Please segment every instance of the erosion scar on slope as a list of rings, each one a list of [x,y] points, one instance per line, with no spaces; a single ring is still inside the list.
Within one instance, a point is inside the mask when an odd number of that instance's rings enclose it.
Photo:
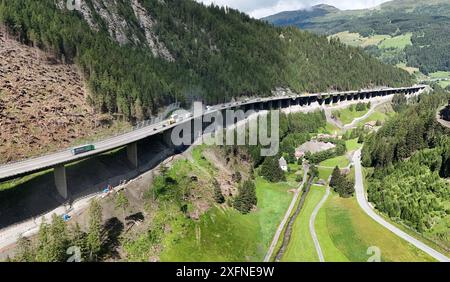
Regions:
[[[300,213],[304,204],[306,197],[307,196],[315,176],[311,175],[305,190],[303,192],[302,196],[301,196],[299,204],[295,212],[291,218],[290,219],[284,235],[283,237],[283,241],[281,246],[277,253],[275,260],[277,262],[279,262],[284,254],[289,243],[291,238],[292,230],[295,221]]]

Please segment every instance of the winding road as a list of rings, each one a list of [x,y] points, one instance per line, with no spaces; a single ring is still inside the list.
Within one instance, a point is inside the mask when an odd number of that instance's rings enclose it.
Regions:
[[[327,186],[325,195],[316,207],[311,215],[310,219],[309,224],[310,233],[314,243],[319,259],[320,262],[325,262],[324,256],[315,230],[315,221],[318,213],[327,200],[330,194],[330,188],[331,187]]]
[[[405,240],[419,249],[423,251],[437,260],[441,262],[450,262],[449,258],[443,254],[437,251],[420,241],[409,235],[385,220],[373,210],[368,201],[365,194],[364,187],[362,170],[361,161],[361,149],[355,153],[353,157],[353,161],[355,168],[355,188],[357,200],[358,203],[365,213],[373,219],[384,227],[392,232],[396,235]]]

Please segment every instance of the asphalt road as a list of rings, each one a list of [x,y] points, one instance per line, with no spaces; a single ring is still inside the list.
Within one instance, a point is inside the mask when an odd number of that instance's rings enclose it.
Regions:
[[[441,262],[450,262],[450,259],[443,254],[437,251],[420,241],[409,235],[393,225],[389,223],[385,220],[373,210],[368,201],[365,195],[361,162],[361,150],[359,150],[354,154],[353,161],[355,168],[355,190],[358,203],[365,213],[377,222],[392,232],[396,235],[428,254],[437,260]]]
[[[325,262],[324,256],[315,230],[315,221],[318,213],[322,207],[324,205],[330,194],[330,188],[331,187],[327,186],[325,195],[324,195],[322,199],[316,207],[311,215],[309,223],[310,233],[312,237],[320,262]]]

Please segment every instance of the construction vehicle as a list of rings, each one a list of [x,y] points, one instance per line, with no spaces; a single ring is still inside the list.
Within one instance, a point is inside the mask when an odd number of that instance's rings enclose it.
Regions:
[[[179,118],[180,117],[176,114],[175,114],[171,115],[171,116],[169,120],[169,125],[171,125],[177,123],[177,122]]]

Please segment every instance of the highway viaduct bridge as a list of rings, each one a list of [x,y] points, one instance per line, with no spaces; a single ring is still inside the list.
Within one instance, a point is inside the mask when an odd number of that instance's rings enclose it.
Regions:
[[[210,107],[200,116],[186,118],[170,125],[167,121],[137,129],[130,132],[94,143],[96,150],[77,155],[73,155],[70,149],[60,152],[0,166],[0,182],[4,182],[46,170],[53,169],[54,173],[54,185],[61,196],[67,201],[70,194],[70,188],[66,174],[66,165],[81,161],[122,148],[126,147],[126,153],[129,165],[139,172],[144,172],[155,166],[165,158],[161,157],[155,164],[139,164],[139,155],[143,153],[138,151],[138,143],[143,141],[164,143],[170,150],[170,154],[174,155],[177,150],[170,138],[174,127],[191,122],[191,141],[201,134],[209,124],[203,122],[202,128],[195,128],[194,124],[197,118],[202,120],[209,116],[213,116],[219,112],[223,113],[229,110],[240,109],[244,111],[252,110],[256,111],[287,108],[293,106],[328,105],[333,105],[344,101],[367,100],[373,98],[398,94],[408,95],[418,93],[426,88],[425,84],[410,87],[398,88],[389,88],[331,93],[322,93],[302,95],[280,96],[261,98],[222,104]],[[224,128],[230,125],[225,122]],[[90,168],[95,171],[96,167]]]

